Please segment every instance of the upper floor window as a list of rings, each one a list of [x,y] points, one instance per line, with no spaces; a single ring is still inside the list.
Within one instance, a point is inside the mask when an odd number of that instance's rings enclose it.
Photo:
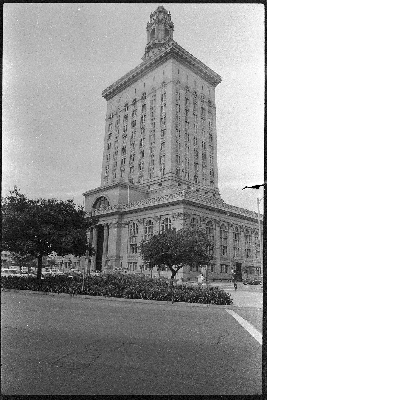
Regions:
[[[129,225],[129,250],[130,254],[137,254],[138,252],[138,243],[137,245],[138,237],[138,227],[137,223],[133,222],[132,221]]]
[[[194,217],[192,217],[190,223],[191,227],[194,228],[199,226],[199,223],[198,218]]]
[[[165,232],[166,231],[171,229],[172,227],[171,219],[167,217],[168,218],[164,218],[161,223],[161,233]]]
[[[153,221],[149,220],[147,220],[145,224],[145,235],[144,239],[147,240],[149,240],[153,235],[153,229],[154,225]]]
[[[238,257],[239,255],[239,244],[240,236],[238,227],[236,227],[233,234],[233,243],[234,257]]]
[[[250,258],[251,254],[251,236],[248,230],[247,232],[246,230],[245,235],[245,254],[246,258]]]
[[[228,230],[226,226],[225,225],[221,225],[220,230],[220,235],[221,251],[221,255],[223,255],[223,256],[227,255],[228,245]]]
[[[214,239],[215,241],[214,232],[214,226],[212,221],[208,221],[206,225],[206,233],[211,244],[208,248],[208,251],[211,256],[213,252]]]
[[[124,107],[124,111],[127,112],[128,112],[129,107],[128,103],[125,103]]]
[[[134,222],[130,222],[129,227],[129,237],[134,237],[138,236],[138,224]]]

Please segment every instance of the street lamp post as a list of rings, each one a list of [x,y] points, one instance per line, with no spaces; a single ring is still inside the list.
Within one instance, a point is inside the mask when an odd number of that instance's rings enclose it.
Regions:
[[[259,238],[260,246],[260,264],[261,272],[263,269],[263,250],[261,234],[261,227],[260,208],[260,204],[264,197],[260,198],[257,198],[258,217]]]
[[[257,197],[258,220],[259,237],[260,245],[260,267],[262,271],[263,269],[263,249],[261,235],[261,226],[260,211],[259,206],[264,197],[264,196],[260,198]],[[266,186],[267,182],[262,183],[264,184],[250,186],[246,186],[241,190],[248,189],[258,189],[262,187]]]

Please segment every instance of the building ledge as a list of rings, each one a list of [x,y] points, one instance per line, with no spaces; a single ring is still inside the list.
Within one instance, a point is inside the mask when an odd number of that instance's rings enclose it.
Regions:
[[[170,203],[180,201],[189,201],[204,207],[211,207],[228,214],[243,216],[249,218],[258,219],[258,213],[246,209],[227,204],[222,199],[213,197],[208,195],[201,194],[195,190],[185,189],[180,191],[142,200],[128,204],[118,204],[101,209],[93,210],[90,214],[93,216],[98,216],[118,212],[123,212],[132,211],[155,206],[167,205]],[[86,193],[91,193],[97,190],[95,188],[94,190]],[[261,213],[260,216],[262,218]]]
[[[135,68],[126,74],[104,90],[101,94],[107,101],[137,80],[150,68],[157,65],[171,57],[173,57],[185,63],[212,85],[216,86],[223,80],[220,76],[191,54],[179,45],[172,39],[160,52],[140,64]]]

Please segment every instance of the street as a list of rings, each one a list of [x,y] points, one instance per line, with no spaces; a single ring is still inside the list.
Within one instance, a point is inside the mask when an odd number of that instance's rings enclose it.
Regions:
[[[66,296],[48,296],[41,294],[25,294],[21,292],[2,292],[1,392],[7,395],[97,395],[152,395],[232,395],[261,394],[261,345],[222,307],[200,307],[169,304],[139,303],[89,298],[73,298]],[[252,321],[261,321],[261,310],[235,310],[243,318],[251,315]],[[256,323],[255,329],[260,329],[261,323]]]

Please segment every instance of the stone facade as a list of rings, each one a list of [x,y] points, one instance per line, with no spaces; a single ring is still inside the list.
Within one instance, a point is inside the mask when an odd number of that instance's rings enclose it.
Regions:
[[[99,224],[88,233],[88,239],[96,249],[96,254],[89,262],[89,268],[111,272],[120,270],[130,273],[155,273],[147,269],[140,256],[139,246],[142,240],[167,228],[179,229],[188,224],[198,225],[206,229],[214,243],[214,261],[207,269],[208,279],[229,279],[233,268],[251,275],[261,273],[259,233],[260,229],[256,213],[226,204],[221,198],[218,188],[215,88],[221,81],[221,77],[172,40],[174,27],[169,13],[161,6],[152,13],[147,28],[147,43],[142,63],[103,91],[102,95],[107,102],[103,157],[100,187],[84,193],[86,211],[99,217]],[[181,278],[192,278],[200,273],[186,266],[178,273]]]

